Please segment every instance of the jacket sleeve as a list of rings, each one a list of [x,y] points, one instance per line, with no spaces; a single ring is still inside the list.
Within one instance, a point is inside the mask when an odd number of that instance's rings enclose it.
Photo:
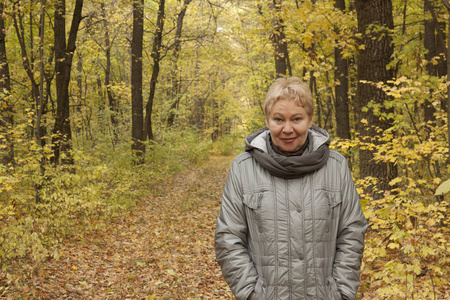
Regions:
[[[360,284],[360,270],[364,247],[364,238],[367,227],[367,222],[364,216],[356,189],[345,158],[341,166],[340,175],[342,179],[341,184],[341,188],[342,206],[337,235],[335,260],[333,266],[333,276],[335,280],[339,291],[345,300],[353,300],[356,298],[357,290]]]
[[[217,221],[215,236],[215,245],[216,259],[221,267],[223,276],[230,287],[237,300],[246,300],[254,289],[256,285],[258,277],[256,270],[248,252],[247,236],[248,230],[246,217],[242,199],[242,184],[238,164],[234,161],[231,167],[223,193],[221,209]]]

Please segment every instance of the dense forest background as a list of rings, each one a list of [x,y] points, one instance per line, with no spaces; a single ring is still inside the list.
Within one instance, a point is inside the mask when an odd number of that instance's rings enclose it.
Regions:
[[[210,155],[231,155],[243,150],[243,136],[264,125],[263,104],[265,93],[276,77],[295,75],[310,85],[315,101],[314,124],[329,131],[333,137],[332,146],[348,158],[370,226],[366,241],[362,290],[376,291],[377,299],[444,299],[448,293],[450,232],[448,225],[449,203],[447,194],[450,189],[449,126],[448,46],[450,5],[447,0],[296,1],[140,0],[5,0],[0,3],[0,294],[6,294],[32,276],[41,261],[57,258],[60,244],[104,226],[106,220],[132,208],[155,184],[163,184],[166,177],[207,159]]]

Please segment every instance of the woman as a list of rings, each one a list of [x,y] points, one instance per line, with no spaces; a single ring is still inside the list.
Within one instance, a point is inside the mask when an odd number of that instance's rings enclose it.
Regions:
[[[321,299],[325,300],[342,299],[355,299],[360,280],[360,269],[364,245],[364,236],[367,226],[345,157],[328,148],[330,137],[326,131],[313,125],[313,104],[311,92],[305,84],[296,77],[277,79],[267,93],[264,107],[266,127],[245,138],[246,150],[233,161],[223,193],[221,210],[218,217],[215,238],[216,258],[222,269],[223,276],[237,299]]]

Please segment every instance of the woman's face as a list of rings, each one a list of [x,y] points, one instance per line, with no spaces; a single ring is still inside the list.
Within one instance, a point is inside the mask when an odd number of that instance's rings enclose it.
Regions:
[[[268,116],[266,116],[266,126],[269,128],[273,144],[283,151],[290,152],[294,152],[300,149],[304,144],[307,138],[308,130],[312,124],[312,117],[310,118],[303,107],[288,99],[283,99],[276,102],[272,107]]]

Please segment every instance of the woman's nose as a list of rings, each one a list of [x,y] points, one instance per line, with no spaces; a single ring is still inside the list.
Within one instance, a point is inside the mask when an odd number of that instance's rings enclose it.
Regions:
[[[290,133],[294,130],[293,129],[289,122],[286,122],[284,126],[282,131],[285,133]]]

